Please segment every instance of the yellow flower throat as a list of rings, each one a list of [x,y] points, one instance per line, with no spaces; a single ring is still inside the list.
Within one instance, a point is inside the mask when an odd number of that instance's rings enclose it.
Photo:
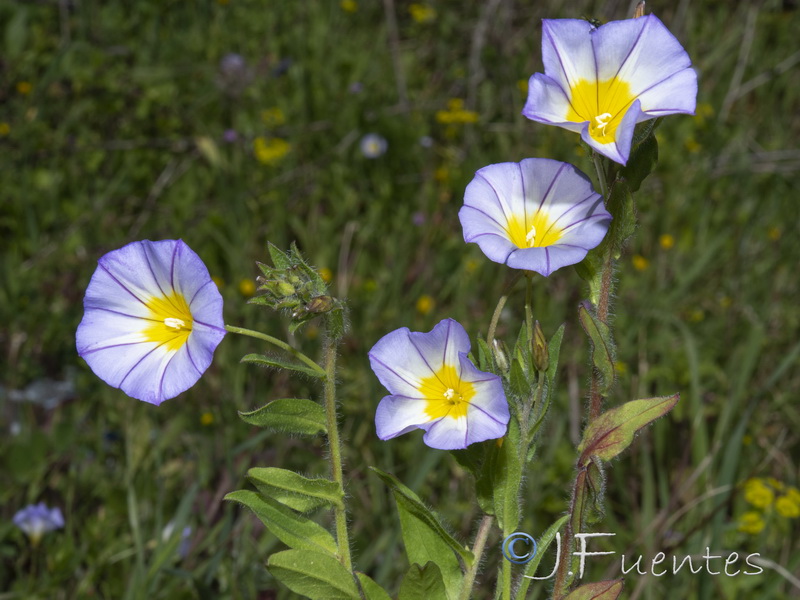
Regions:
[[[605,81],[599,82],[582,79],[570,88],[570,106],[566,118],[569,122],[589,122],[589,135],[600,143],[610,143],[614,141],[616,131],[630,104],[635,100],[628,83],[615,77]]]
[[[192,315],[185,299],[181,294],[175,292],[171,294],[160,298],[152,297],[145,303],[151,314],[148,318],[152,323],[143,332],[147,341],[154,342],[165,346],[168,351],[178,350],[185,344],[192,330],[193,322]]]
[[[426,401],[425,413],[432,419],[443,417],[457,418],[466,417],[470,402],[475,393],[473,384],[461,380],[454,366],[444,364],[435,375],[422,379],[419,389]]]

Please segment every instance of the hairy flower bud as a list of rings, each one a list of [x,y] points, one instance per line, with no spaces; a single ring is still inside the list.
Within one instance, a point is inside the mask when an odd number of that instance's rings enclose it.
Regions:
[[[532,345],[534,365],[538,371],[546,371],[549,365],[549,357],[548,346],[541,326],[538,320],[534,323],[534,327]]]

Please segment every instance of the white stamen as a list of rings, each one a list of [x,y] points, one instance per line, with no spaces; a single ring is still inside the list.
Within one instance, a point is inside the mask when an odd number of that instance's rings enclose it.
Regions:
[[[164,324],[168,327],[178,330],[186,326],[185,322],[178,318],[168,317],[164,319]]]
[[[451,400],[455,397],[456,393],[454,389],[450,388],[448,388],[445,392],[443,397],[447,400]]]
[[[530,230],[529,231],[526,236],[526,240],[529,246],[533,247],[536,235],[536,231],[535,226],[531,226]]]
[[[605,130],[609,123],[608,121],[614,116],[609,113],[604,113],[595,117],[597,123],[597,127],[601,129],[601,135],[603,136],[607,135]]]

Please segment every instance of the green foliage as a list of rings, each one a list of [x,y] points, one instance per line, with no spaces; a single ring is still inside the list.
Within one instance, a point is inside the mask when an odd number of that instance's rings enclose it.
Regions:
[[[299,512],[306,513],[323,506],[335,506],[343,508],[344,492],[336,482],[320,478],[309,479],[289,470],[271,467],[255,467],[248,470],[247,478],[258,488],[260,493],[273,499]]]
[[[432,561],[423,566],[413,563],[403,578],[400,588],[398,600],[415,600],[423,598],[434,600],[447,600],[448,596],[445,587],[440,570],[436,563]]]
[[[616,351],[609,327],[598,318],[593,310],[588,309],[585,305],[580,305],[578,312],[579,320],[590,341],[590,353],[593,366],[601,376],[602,386],[600,391],[603,395],[607,395],[613,386],[615,379],[615,371],[614,367],[616,356]]]
[[[410,565],[425,565],[431,562],[435,564],[446,589],[449,598],[453,598],[459,591],[462,579],[461,565],[471,566],[473,559],[471,551],[453,538],[443,527],[438,516],[422,503],[418,496],[395,477],[372,466],[373,471],[391,488],[397,505],[406,553]]]
[[[282,542],[291,548],[315,554],[326,553],[331,557],[335,556],[337,549],[335,540],[329,532],[316,523],[305,517],[301,516],[280,502],[248,490],[239,490],[225,495],[226,500],[237,502],[249,508],[270,531]]]
[[[580,456],[578,463],[582,468],[591,464],[592,456],[604,461],[609,461],[618,455],[630,445],[637,432],[673,409],[679,400],[679,393],[672,396],[631,401],[608,411],[602,414],[587,426],[578,449]]]
[[[249,424],[279,432],[301,435],[315,435],[326,433],[327,429],[325,413],[323,408],[318,403],[305,399],[277,399],[254,411],[238,413],[242,420]]]
[[[267,565],[268,570],[280,581],[295,593],[314,600],[359,600],[360,596],[352,575],[338,560],[329,554],[314,551],[298,550],[287,550],[270,555]]]

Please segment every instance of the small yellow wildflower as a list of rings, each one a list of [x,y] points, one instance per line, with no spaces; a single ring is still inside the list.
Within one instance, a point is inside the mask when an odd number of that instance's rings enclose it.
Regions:
[[[624,377],[628,372],[628,367],[626,363],[618,361],[614,362],[614,368],[617,374]]]
[[[9,135],[10,131],[10,125],[6,122],[0,122],[0,137],[5,137]]]
[[[748,511],[740,516],[738,528],[739,531],[753,535],[760,533],[765,528],[765,522],[760,513],[753,511]]]
[[[435,118],[439,123],[449,125],[474,123],[478,121],[479,116],[476,112],[464,109],[464,103],[463,99],[457,98],[453,98],[448,101],[448,109],[437,111]]]
[[[475,272],[478,268],[480,264],[477,260],[473,259],[469,259],[466,263],[465,265],[465,269],[467,273],[471,273]]]
[[[255,156],[258,161],[264,164],[270,164],[278,161],[284,157],[290,150],[290,144],[281,138],[272,138],[268,140],[262,137],[257,137],[253,144]]]
[[[764,483],[764,481],[758,478],[751,478],[746,481],[744,485],[744,498],[746,502],[758,508],[766,508],[773,504],[774,498],[774,493],[772,489]]]
[[[745,434],[742,438],[742,443],[744,446],[748,446],[752,445],[753,441],[753,437],[749,434]]]
[[[775,489],[782,492],[786,486],[780,481],[772,477],[766,478],[766,482]]]
[[[423,295],[418,298],[416,305],[416,309],[420,314],[425,315],[429,314],[433,309],[435,305],[435,300],[431,296],[427,295]]]
[[[709,117],[713,116],[714,112],[713,108],[710,104],[706,103],[702,103],[697,105],[694,117],[695,122],[700,125],[704,125]]]
[[[786,518],[794,519],[800,516],[800,503],[786,495],[777,498],[775,502],[775,508],[778,514]]]
[[[225,283],[223,279],[221,277],[215,276],[210,277],[220,291],[221,290],[225,287]]]
[[[705,317],[705,312],[701,309],[693,309],[689,311],[687,316],[689,321],[696,323],[703,321]]]
[[[238,289],[241,295],[248,298],[254,295],[256,290],[256,285],[252,279],[243,279],[239,282]]]
[[[787,496],[800,505],[800,490],[793,486],[788,486],[786,493]]]
[[[695,139],[690,137],[685,140],[684,146],[689,153],[696,153],[700,151],[702,147]]]
[[[28,96],[32,92],[33,87],[31,83],[26,81],[21,81],[16,84],[16,90],[19,94]]]
[[[517,86],[520,91],[523,95],[527,97],[529,89],[529,80],[527,79],[521,79],[517,81]]]
[[[341,9],[345,12],[349,13],[353,13],[357,12],[358,8],[358,3],[354,0],[341,0],[340,5]]]
[[[446,166],[442,166],[437,168],[434,173],[434,177],[437,182],[443,183],[448,181],[450,175],[449,170]]]
[[[643,271],[647,269],[649,265],[649,260],[641,255],[637,254],[632,257],[632,263],[634,268],[639,271]]]
[[[659,238],[659,243],[662,249],[669,250],[674,247],[675,241],[674,237],[669,234],[662,234]]]
[[[214,415],[210,412],[207,411],[202,414],[200,419],[201,425],[206,426],[211,426],[214,422]]]
[[[436,11],[431,7],[427,5],[419,3],[414,3],[409,6],[409,13],[414,21],[420,24],[426,24],[434,21],[436,17]]]
[[[364,281],[363,285],[363,289],[365,293],[370,294],[374,293],[377,289],[377,283],[374,279],[370,278]]]
[[[333,274],[331,270],[328,268],[324,267],[320,269],[319,268],[319,273],[324,282],[329,283],[331,282],[333,278]]]
[[[263,123],[268,127],[276,127],[285,123],[285,116],[282,110],[278,107],[272,107],[262,111],[261,116]]]
[[[768,239],[773,242],[777,241],[781,238],[782,232],[781,228],[777,226],[773,226],[768,229],[767,234]]]

